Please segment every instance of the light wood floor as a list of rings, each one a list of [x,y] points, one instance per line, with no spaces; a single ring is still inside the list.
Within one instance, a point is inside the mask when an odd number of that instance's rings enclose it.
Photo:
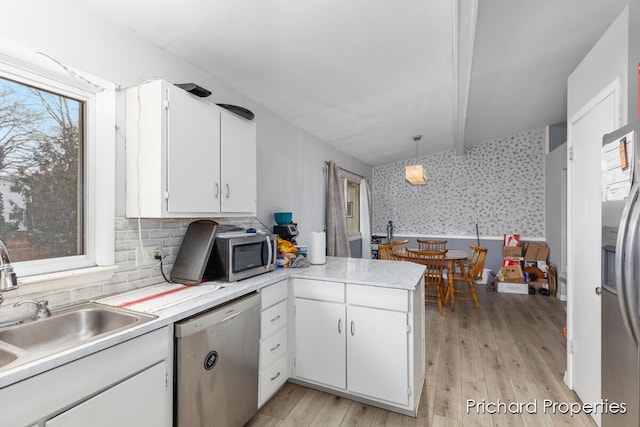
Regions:
[[[436,305],[428,304],[426,308],[426,329],[427,363],[426,382],[416,419],[289,383],[271,399],[247,425],[252,426],[495,426],[595,426],[589,416],[582,414],[572,417],[548,410],[544,414],[543,403],[545,399],[560,403],[579,402],[579,398],[562,383],[566,367],[565,342],[561,333],[566,320],[562,302],[553,297],[538,295],[519,295],[487,292],[483,286],[477,286],[481,309],[474,309],[472,303],[461,303],[454,312],[444,309],[444,316],[439,316]],[[537,402],[537,414],[508,414],[477,414],[473,408],[469,414],[466,408],[468,398],[477,402]]]

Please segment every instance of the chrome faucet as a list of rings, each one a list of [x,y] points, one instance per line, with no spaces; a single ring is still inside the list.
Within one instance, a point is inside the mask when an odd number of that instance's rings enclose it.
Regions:
[[[8,251],[4,243],[0,239],[0,291],[5,291],[15,289],[18,287],[16,274],[13,272],[13,268],[10,260]]]
[[[33,319],[44,319],[50,317],[51,313],[48,307],[48,301],[46,300],[37,301],[33,300],[23,300],[14,304],[14,307],[17,307],[21,305],[26,303],[35,304],[37,308],[35,313],[32,315]]]
[[[5,291],[15,289],[18,287],[16,275],[11,264],[9,256],[8,251],[4,243],[0,239],[0,305],[3,301],[2,292]]]

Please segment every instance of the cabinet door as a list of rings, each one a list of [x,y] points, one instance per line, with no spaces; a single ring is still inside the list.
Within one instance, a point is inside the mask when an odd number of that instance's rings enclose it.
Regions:
[[[256,213],[256,178],[257,174],[256,153],[256,132],[255,123],[246,120],[225,111],[221,111],[221,166],[222,188],[222,201],[221,208],[223,212],[238,213]]]
[[[298,378],[337,388],[344,389],[346,376],[345,309],[344,304],[295,298],[295,351],[294,374]]]
[[[407,318],[406,313],[354,306],[348,306],[347,313],[348,322],[347,329],[347,390],[358,394],[370,396],[378,400],[383,400],[404,405],[408,404],[409,372]]]
[[[87,426],[98,427],[127,426],[167,426],[171,425],[171,420],[166,419],[167,412],[163,409],[166,404],[166,396],[165,361],[142,372],[45,422],[45,427],[83,427]]]
[[[214,213],[220,211],[220,111],[214,106],[198,100],[184,90],[169,85],[167,128],[167,190],[168,194],[167,211],[173,213]]]

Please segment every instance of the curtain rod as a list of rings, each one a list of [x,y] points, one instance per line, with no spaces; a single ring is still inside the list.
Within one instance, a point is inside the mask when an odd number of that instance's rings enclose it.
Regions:
[[[336,165],[336,168],[337,167],[343,171],[351,174],[366,180],[368,180],[368,178],[359,174],[343,168],[339,166]],[[329,165],[330,162],[328,161],[324,161],[325,163],[325,165]]]

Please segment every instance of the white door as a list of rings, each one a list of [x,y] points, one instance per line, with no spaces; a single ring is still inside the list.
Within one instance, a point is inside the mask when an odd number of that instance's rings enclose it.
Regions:
[[[199,101],[182,89],[171,86],[169,90],[169,101],[167,131],[167,167],[168,211],[176,213],[214,213],[220,211],[220,113],[218,109],[206,103]]]
[[[568,375],[567,382],[576,392],[583,402],[599,402],[601,398],[601,306],[600,298],[596,293],[596,288],[600,286],[601,270],[601,194],[600,157],[603,135],[614,130],[620,125],[619,80],[616,80],[597,96],[588,103],[569,120],[568,127],[569,152],[568,173],[568,335],[569,341],[567,363]],[[593,415],[596,422],[600,423],[600,415]]]
[[[407,313],[353,306],[348,306],[347,315],[348,322],[347,339],[347,389],[352,392],[404,405],[408,405],[408,389],[409,385],[408,372],[408,328]]]
[[[346,385],[346,368],[345,313],[346,309],[344,304],[295,298],[295,342],[294,373],[295,377],[338,388],[345,389]]]
[[[256,139],[256,132],[255,123],[245,120],[225,111],[221,111],[221,149],[222,203],[222,212],[254,213],[256,209],[257,186]]]

